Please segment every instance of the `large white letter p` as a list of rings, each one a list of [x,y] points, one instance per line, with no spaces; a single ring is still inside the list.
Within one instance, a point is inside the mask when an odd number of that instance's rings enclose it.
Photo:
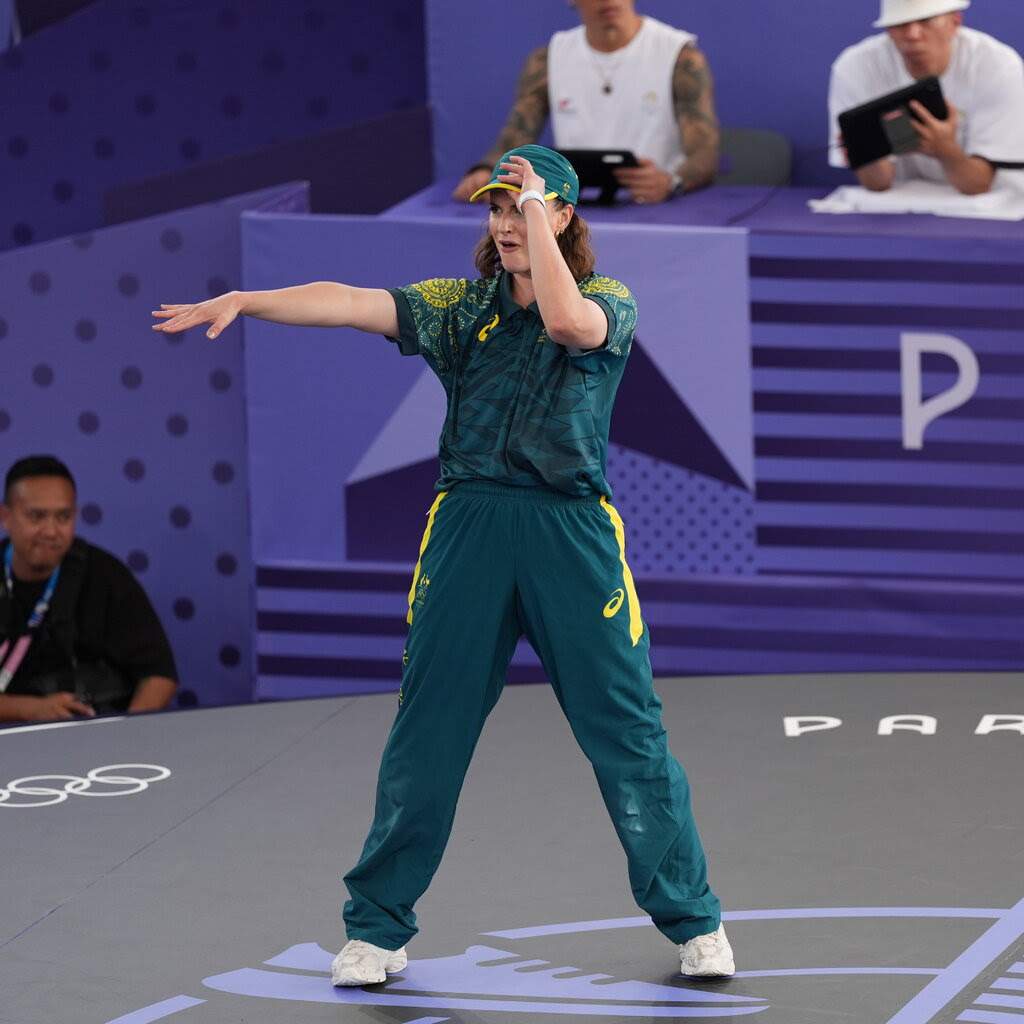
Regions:
[[[901,357],[903,444],[904,449],[922,449],[924,430],[931,421],[968,401],[976,391],[979,380],[979,367],[976,355],[963,341],[948,335],[920,333],[904,333],[900,335]],[[959,369],[959,377],[952,387],[926,400],[922,396],[921,356],[925,352],[935,352],[949,356],[956,362]]]

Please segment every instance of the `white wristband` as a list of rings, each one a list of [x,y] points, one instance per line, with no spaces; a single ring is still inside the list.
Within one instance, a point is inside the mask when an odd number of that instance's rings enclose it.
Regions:
[[[519,194],[516,201],[517,208],[521,211],[526,201],[534,199],[545,205],[545,200],[543,195],[537,190],[528,190]]]

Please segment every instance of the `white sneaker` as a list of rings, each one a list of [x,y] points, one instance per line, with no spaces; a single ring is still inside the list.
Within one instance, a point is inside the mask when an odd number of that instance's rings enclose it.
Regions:
[[[332,962],[332,980],[334,986],[359,986],[384,982],[387,974],[399,972],[407,966],[407,956],[404,947],[394,951],[388,950],[361,940],[349,940]]]
[[[680,945],[679,950],[682,975],[693,977],[727,977],[735,974],[735,964],[733,951],[721,924],[714,932],[696,937]]]

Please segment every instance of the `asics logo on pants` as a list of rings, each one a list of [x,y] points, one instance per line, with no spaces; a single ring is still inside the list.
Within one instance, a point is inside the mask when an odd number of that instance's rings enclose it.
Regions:
[[[625,599],[625,594],[624,589],[620,588],[613,592],[612,598],[604,608],[603,613],[604,617],[611,618],[617,614]]]

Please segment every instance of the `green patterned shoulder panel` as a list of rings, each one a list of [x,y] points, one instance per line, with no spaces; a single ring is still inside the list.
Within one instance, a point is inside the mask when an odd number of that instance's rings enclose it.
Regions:
[[[624,284],[614,279],[596,274],[591,274],[580,284],[580,291],[582,295],[597,294],[610,296],[630,302],[634,302],[631,292]]]
[[[466,292],[467,281],[463,279],[432,279],[412,285],[411,289],[420,295],[429,305],[439,309],[446,308],[459,303],[462,299]]]
[[[637,310],[635,298],[628,288],[619,281],[595,273],[584,279],[579,286],[580,293],[585,296],[591,295],[601,298],[611,311],[615,321],[614,335],[608,339],[608,349],[617,353],[628,353],[637,324]]]
[[[403,289],[413,306],[422,304],[426,310],[436,312],[449,311],[458,306],[464,312],[474,316],[491,303],[498,280],[491,278],[474,280],[462,279],[432,279],[419,282]]]
[[[494,279],[471,280],[442,278],[422,281],[399,289],[407,298],[419,349],[433,357],[438,373],[445,374],[452,367],[466,334],[471,331],[480,313],[489,306],[496,284]]]

